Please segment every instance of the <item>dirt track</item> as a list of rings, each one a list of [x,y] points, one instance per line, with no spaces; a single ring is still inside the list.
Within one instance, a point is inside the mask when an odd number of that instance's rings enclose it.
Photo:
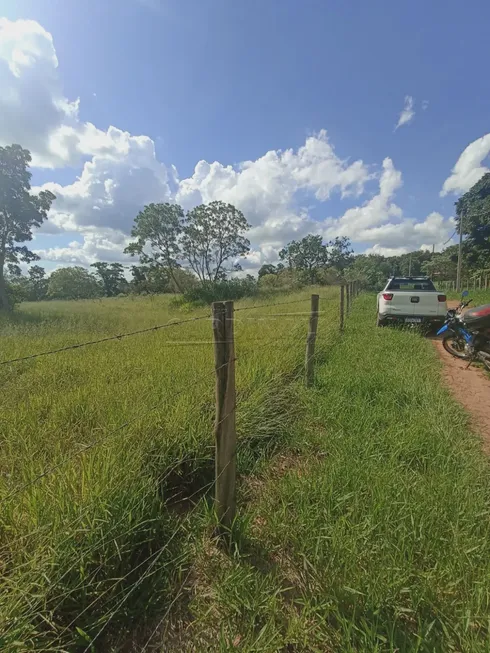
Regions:
[[[443,372],[444,380],[450,388],[454,396],[472,416],[475,424],[482,437],[484,451],[490,455],[490,378],[479,368],[473,365],[468,369],[468,363],[449,355],[444,349],[440,340],[436,340],[434,344],[444,365]],[[454,307],[458,302],[448,302],[450,308]]]

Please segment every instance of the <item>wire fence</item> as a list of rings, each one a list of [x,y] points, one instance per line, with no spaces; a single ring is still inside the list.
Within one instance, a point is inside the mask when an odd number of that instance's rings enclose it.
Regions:
[[[479,290],[486,291],[490,290],[490,272],[485,274],[479,274],[462,278],[460,284],[461,290],[465,289],[470,290]],[[450,291],[457,291],[457,281],[453,279],[454,280],[444,280],[436,281],[436,284],[439,289]]]
[[[35,570],[36,545],[49,549],[53,533],[64,532],[54,543],[61,550],[77,541],[84,558],[90,561],[100,560],[99,564],[89,564],[87,574],[75,583],[72,579],[81,565],[80,557],[73,554],[70,564],[63,563],[55,575],[57,591],[46,600],[39,588],[34,598],[20,594],[11,600],[12,587],[7,584],[0,592],[0,603],[8,601],[11,608],[0,617],[0,643],[7,651],[10,644],[19,640],[19,628],[24,618],[26,630],[39,628],[41,623],[51,646],[63,647],[76,636],[86,642],[85,651],[95,651],[115,622],[122,625],[127,617],[127,606],[141,587],[151,584],[152,575],[171,566],[179,566],[179,558],[164,558],[183,530],[178,518],[171,533],[167,531],[162,546],[156,547],[151,525],[137,524],[143,532],[148,527],[147,556],[133,564],[131,551],[125,552],[132,535],[127,526],[129,516],[125,511],[104,526],[97,495],[78,511],[73,518],[63,521],[62,515],[50,515],[50,519],[34,524],[28,532],[21,532],[30,523],[18,513],[23,510],[23,496],[28,495],[27,505],[47,499],[56,490],[44,483],[50,478],[59,478],[68,495],[84,474],[82,464],[89,454],[101,452],[103,446],[132,434],[130,427],[158,412],[164,416],[167,407],[215,375],[216,379],[216,398],[214,429],[216,442],[213,446],[210,427],[208,442],[181,456],[164,456],[161,470],[143,481],[122,475],[110,489],[115,497],[138,483],[138,501],[130,507],[134,514],[144,513],[146,505],[153,505],[157,488],[165,488],[164,496],[159,500],[167,521],[173,502],[186,506],[185,517],[188,521],[199,508],[201,499],[214,488],[218,526],[225,524],[231,504],[225,508],[223,521],[218,514],[223,507],[218,499],[220,483],[233,472],[233,481],[238,457],[256,451],[259,440],[269,447],[277,446],[275,439],[282,425],[294,418],[294,407],[284,390],[302,379],[310,385],[315,361],[320,361],[333,340],[317,342],[317,325],[328,326],[329,334],[337,336],[342,330],[354,299],[360,292],[359,284],[352,282],[340,288],[337,298],[317,297],[316,304],[309,298],[234,308],[227,319],[232,325],[223,325],[225,337],[217,337],[216,304],[212,314],[186,319],[4,360],[0,364],[5,366],[57,354],[204,320],[210,320],[210,339],[158,341],[158,347],[214,346],[216,362],[222,354],[226,360],[187,383],[184,388],[163,395],[159,400],[98,437],[66,454],[27,480],[3,479],[0,485],[0,506],[16,523],[0,533],[0,565],[8,578],[30,573],[30,580],[38,573],[45,576],[44,570]],[[262,369],[259,385],[235,389],[235,367],[254,366],[264,350],[273,348],[276,344],[291,355],[290,364],[272,372]],[[198,478],[220,458],[219,440],[234,437],[230,454],[211,479],[186,491],[170,478],[182,479],[181,470],[187,466]],[[235,419],[245,413],[252,396],[257,414],[253,431],[236,440]],[[291,319],[292,326],[270,338],[260,336],[260,323],[268,320],[280,322]],[[143,647],[145,652],[189,580],[190,571],[185,571],[180,590],[167,605],[163,615]],[[119,557],[127,562],[128,570],[102,582],[105,566],[115,564]],[[79,595],[84,597],[80,610],[71,610],[68,620],[59,619],[59,613]],[[264,309],[311,302],[312,309],[266,313]],[[266,429],[263,424],[260,411],[272,410],[276,411]],[[253,331],[255,323],[259,330],[248,342],[241,338],[241,329]],[[103,535],[91,543],[89,524],[95,524]],[[68,468],[72,470],[65,480],[61,473]],[[240,351],[235,356],[235,344]],[[222,398],[219,388],[225,388]]]

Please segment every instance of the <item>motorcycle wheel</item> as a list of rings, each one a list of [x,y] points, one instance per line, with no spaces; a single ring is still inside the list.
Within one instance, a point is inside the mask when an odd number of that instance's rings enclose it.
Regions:
[[[450,354],[455,357],[463,359],[467,359],[468,358],[465,347],[465,342],[464,338],[453,333],[451,333],[444,336],[442,342],[444,349]]]

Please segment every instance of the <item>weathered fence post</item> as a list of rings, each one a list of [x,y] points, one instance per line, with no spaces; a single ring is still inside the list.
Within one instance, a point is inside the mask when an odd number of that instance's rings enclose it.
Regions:
[[[314,383],[314,355],[318,321],[319,295],[315,294],[311,296],[311,308],[306,347],[305,370],[305,376],[306,386],[309,387]]]
[[[350,309],[350,282],[349,282],[345,285],[346,297],[346,315],[348,316]]]
[[[214,434],[215,432],[215,507],[219,525],[219,531],[221,535],[228,533],[234,520],[236,509],[236,468],[235,387],[234,325],[234,312],[233,301],[214,302],[212,306],[216,378],[216,412]]]
[[[343,333],[344,329],[344,320],[345,298],[345,287],[343,283],[340,286],[340,332]]]

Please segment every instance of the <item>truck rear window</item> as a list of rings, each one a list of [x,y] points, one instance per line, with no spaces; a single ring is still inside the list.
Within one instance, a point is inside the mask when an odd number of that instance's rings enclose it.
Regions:
[[[421,291],[436,291],[436,290],[431,280],[427,279],[413,279],[393,278],[387,288],[387,290],[398,290]]]

